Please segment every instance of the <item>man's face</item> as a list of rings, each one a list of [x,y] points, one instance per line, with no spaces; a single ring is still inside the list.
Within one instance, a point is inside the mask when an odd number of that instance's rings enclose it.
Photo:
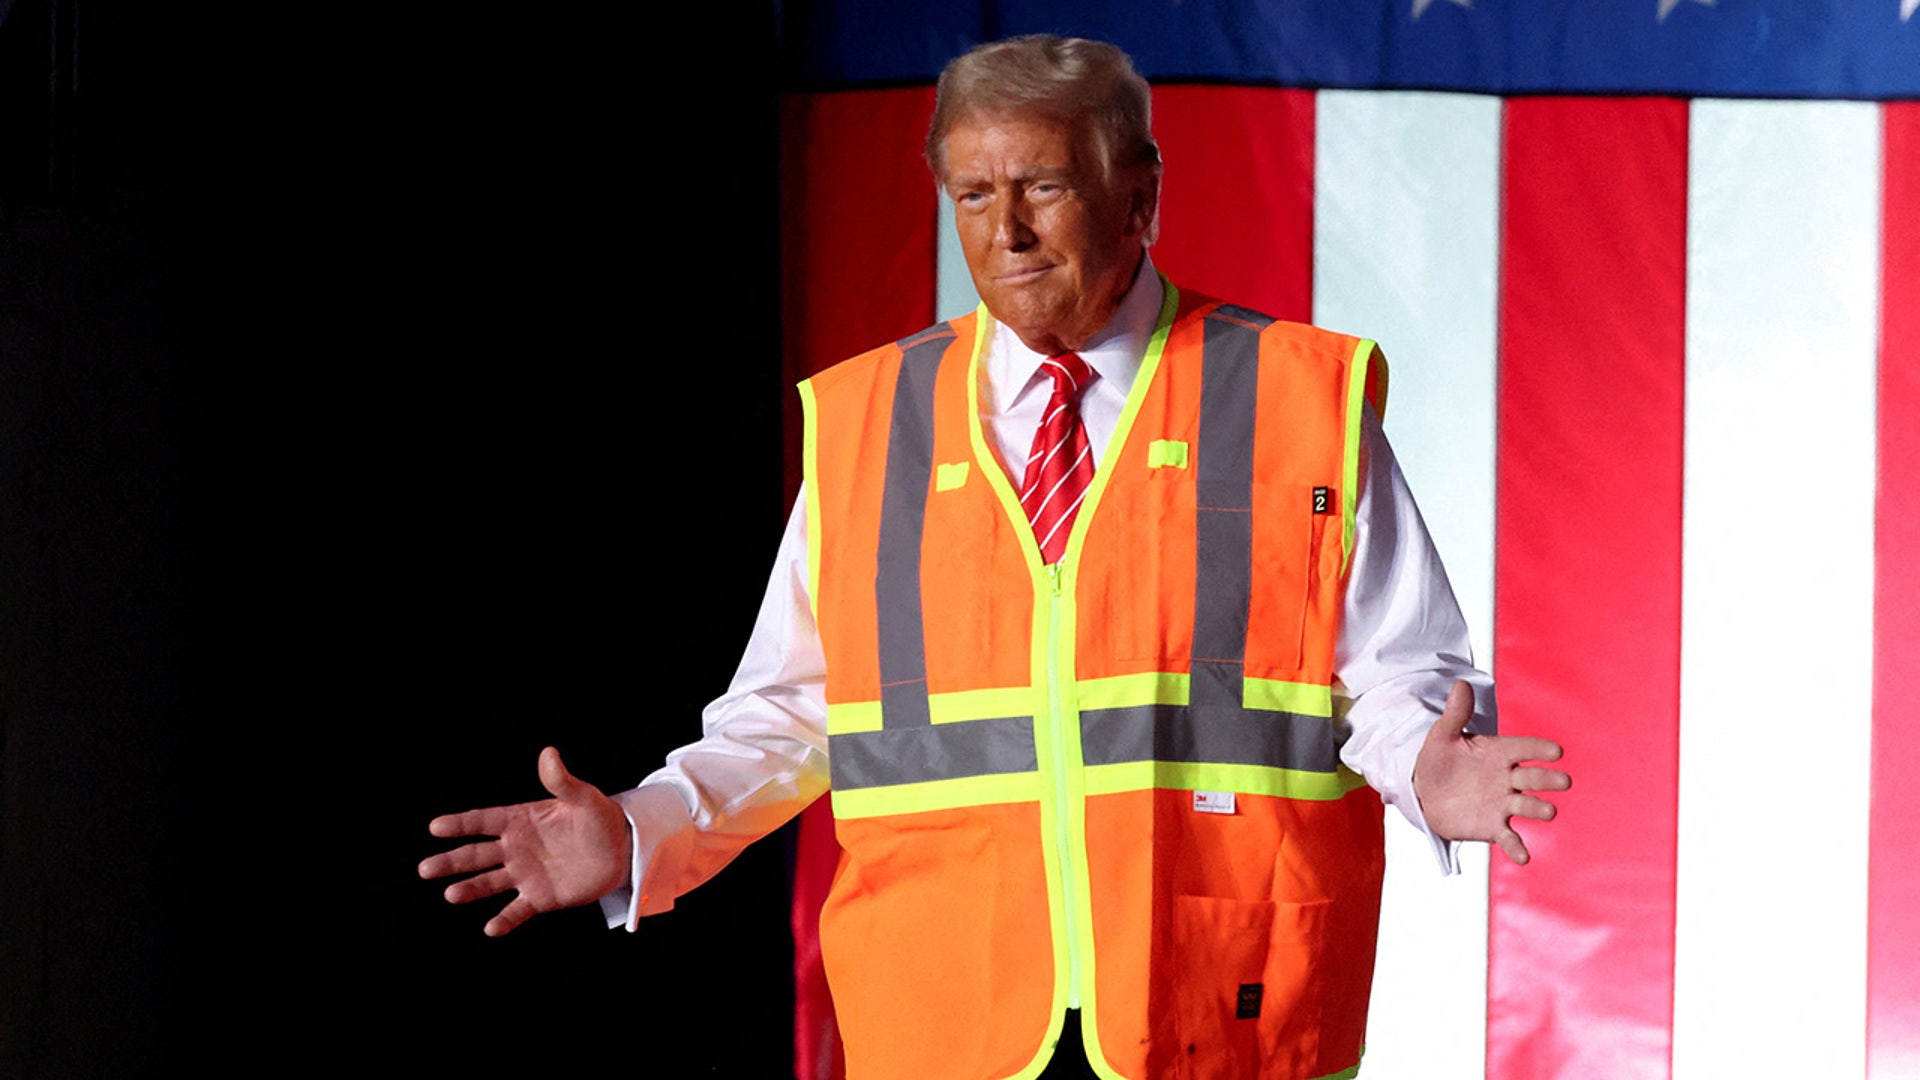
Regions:
[[[1048,355],[1079,348],[1108,322],[1136,273],[1154,206],[1154,177],[1147,169],[1104,169],[1091,130],[1042,118],[1016,115],[970,117],[950,129],[945,145],[946,189],[954,200],[959,237],[975,287],[992,316],[1015,331],[1028,347]]]

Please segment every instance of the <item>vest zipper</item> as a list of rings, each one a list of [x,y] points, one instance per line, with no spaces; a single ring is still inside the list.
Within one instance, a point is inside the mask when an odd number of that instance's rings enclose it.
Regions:
[[[1053,757],[1055,764],[1057,843],[1069,961],[1068,1007],[1078,1009],[1081,963],[1076,915],[1077,907],[1074,885],[1074,863],[1071,853],[1071,831],[1066,750],[1066,713],[1061,675],[1061,620],[1063,597],[1060,563],[1047,565],[1050,584],[1047,667],[1050,704],[1053,715]]]

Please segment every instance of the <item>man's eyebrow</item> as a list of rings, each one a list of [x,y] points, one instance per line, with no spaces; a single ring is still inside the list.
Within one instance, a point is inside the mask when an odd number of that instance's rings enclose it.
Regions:
[[[1069,178],[1073,172],[1069,166],[1061,165],[1041,165],[1010,173],[1008,177],[1012,182],[1025,183],[1041,180],[1059,180]],[[985,186],[989,183],[985,177],[961,173],[950,173],[946,181],[945,187],[957,189]]]
[[[1064,165],[1043,165],[1012,174],[1010,178],[1018,182],[1027,182],[1037,180],[1057,180],[1066,178],[1071,175],[1071,167]]]

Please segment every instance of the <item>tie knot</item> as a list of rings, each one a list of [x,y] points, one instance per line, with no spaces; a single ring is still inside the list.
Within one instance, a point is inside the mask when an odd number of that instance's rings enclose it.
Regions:
[[[1054,395],[1075,398],[1081,389],[1097,376],[1088,364],[1074,352],[1066,352],[1045,358],[1042,362],[1041,369],[1053,381]]]

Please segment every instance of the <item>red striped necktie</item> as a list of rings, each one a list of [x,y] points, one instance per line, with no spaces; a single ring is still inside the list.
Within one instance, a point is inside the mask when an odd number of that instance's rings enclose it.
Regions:
[[[1093,457],[1077,405],[1078,395],[1097,375],[1076,353],[1068,352],[1046,358],[1040,368],[1053,380],[1053,393],[1031,446],[1020,501],[1028,516],[1045,563],[1057,563],[1064,552],[1073,521],[1095,471]]]

